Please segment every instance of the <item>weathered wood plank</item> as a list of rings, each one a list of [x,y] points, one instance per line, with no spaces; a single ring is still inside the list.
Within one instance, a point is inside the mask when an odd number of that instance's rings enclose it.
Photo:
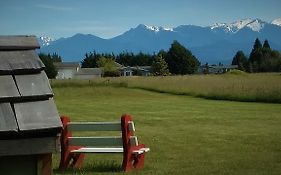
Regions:
[[[69,132],[70,131],[121,131],[121,123],[119,122],[70,122],[68,125]],[[130,122],[129,123],[129,130],[131,131],[135,131],[135,129],[134,122],[132,121]]]
[[[109,146],[107,147],[114,146],[123,146],[122,137],[69,137],[69,144],[75,146],[104,146],[102,147]]]
[[[0,36],[0,50],[17,50],[36,49],[40,48],[40,46],[38,42],[36,37],[34,36],[25,36],[21,35],[23,36]]]
[[[135,132],[135,128],[134,123],[135,122],[132,121],[128,122],[129,131],[131,131]]]
[[[16,132],[18,131],[18,127],[16,122],[16,118],[15,117],[11,106],[10,103],[0,103],[0,133],[5,132],[12,132],[10,131]],[[1,91],[1,87],[0,89]]]
[[[121,131],[121,126],[120,122],[72,122],[68,124],[68,129],[71,131]]]
[[[130,138],[130,142],[131,146],[138,146],[138,140],[136,136],[131,136]]]
[[[123,148],[90,148],[84,147],[86,148],[81,148],[77,150],[72,151],[72,152],[77,153],[123,153]]]
[[[20,155],[39,154],[51,153],[60,151],[60,143],[58,137],[47,137],[43,138],[30,138],[26,139],[6,140],[0,140],[0,156]]]

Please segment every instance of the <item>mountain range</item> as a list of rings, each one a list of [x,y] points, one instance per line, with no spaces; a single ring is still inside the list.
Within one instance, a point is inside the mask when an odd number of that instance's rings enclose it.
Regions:
[[[137,53],[141,51],[145,53],[157,53],[160,49],[168,50],[172,42],[176,40],[190,50],[199,60],[203,64],[207,62],[211,64],[221,62],[227,64],[229,64],[237,51],[242,50],[246,55],[250,54],[254,42],[257,37],[263,42],[266,38],[269,41],[271,48],[276,50],[281,51],[281,18],[268,23],[259,19],[247,19],[241,20],[231,23],[217,23],[213,25],[205,27],[190,25],[183,25],[173,28],[167,28],[155,26],[150,26],[141,24],[136,27],[129,30],[118,36],[108,39],[104,39],[94,35],[88,34],[77,34],[71,37],[54,40],[48,37],[40,37],[38,39],[41,44],[40,52],[47,53],[58,53],[63,59],[63,61],[81,61],[84,57],[85,53],[95,51],[99,53],[113,53],[117,54],[125,51]]]

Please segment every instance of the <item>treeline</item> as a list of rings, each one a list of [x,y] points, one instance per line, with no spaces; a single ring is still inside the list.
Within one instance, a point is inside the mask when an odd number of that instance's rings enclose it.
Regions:
[[[94,52],[86,53],[84,58],[81,63],[81,66],[84,68],[90,68],[99,67],[99,65],[97,63],[100,58],[102,58],[111,59],[124,66],[151,66],[154,58],[155,58],[155,54],[152,55],[143,53],[141,52],[137,54],[131,53],[133,52],[123,52],[117,55],[116,55],[113,53],[97,53],[95,50]]]
[[[39,53],[39,57],[42,61],[45,66],[45,71],[48,77],[48,78],[52,79],[56,77],[57,73],[58,73],[56,67],[54,66],[54,62],[62,62],[62,60],[61,55],[60,57],[57,53],[49,54]]]
[[[109,54],[105,53],[100,54],[95,52],[86,53],[84,58],[81,63],[82,68],[89,68],[100,67],[98,63],[100,59],[106,59],[111,60],[120,64],[124,66],[151,66],[153,71],[153,75],[158,75],[181,74],[181,75],[188,74],[192,74],[196,72],[198,67],[200,64],[198,60],[191,52],[178,42],[174,41],[171,45],[170,49],[167,51],[162,50],[157,53],[151,54],[141,53],[135,54],[131,52],[123,52],[119,54],[115,55],[114,53]]]
[[[238,69],[244,71],[251,72],[249,73],[264,72],[280,72],[281,70],[281,55],[278,51],[274,50],[272,50],[267,39],[264,41],[263,46],[258,38],[257,38],[254,43],[253,48],[250,54],[249,58],[247,58],[243,52],[244,51],[238,51],[234,57],[232,61],[232,65],[238,65]]]

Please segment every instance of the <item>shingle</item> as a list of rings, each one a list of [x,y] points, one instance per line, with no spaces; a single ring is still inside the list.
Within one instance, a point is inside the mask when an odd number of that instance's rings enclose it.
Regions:
[[[12,76],[10,75],[4,75],[0,76],[0,101],[12,101],[10,100],[16,97],[20,97],[20,95],[17,89],[16,85]]]
[[[15,117],[12,109],[10,103],[0,103],[0,133],[7,132],[9,132],[14,131],[14,132],[18,131],[18,129]]]
[[[37,74],[18,75],[15,75],[15,79],[20,93],[22,97],[32,97],[37,96],[40,100],[40,96],[43,96],[52,97],[53,95],[47,76],[43,70],[41,73]]]
[[[50,100],[38,101],[31,102],[15,103],[14,105],[16,117],[18,122],[19,130],[22,131],[33,130],[52,129],[52,128],[56,129],[61,127],[61,122],[55,105],[53,99],[48,99]]]
[[[16,73],[21,73],[21,72],[25,73],[37,71],[38,72],[44,68],[45,67],[38,55],[34,50],[23,50],[21,51],[1,51],[0,54],[0,74],[1,72],[6,72],[8,71]]]
[[[34,36],[0,36],[0,50],[25,50],[36,49],[40,48],[40,46],[38,42],[36,37]]]

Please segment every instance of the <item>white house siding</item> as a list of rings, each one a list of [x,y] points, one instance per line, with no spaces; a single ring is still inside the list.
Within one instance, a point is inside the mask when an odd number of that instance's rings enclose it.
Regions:
[[[58,72],[56,79],[72,79],[73,78],[76,71],[77,70],[71,69],[59,69]]]

